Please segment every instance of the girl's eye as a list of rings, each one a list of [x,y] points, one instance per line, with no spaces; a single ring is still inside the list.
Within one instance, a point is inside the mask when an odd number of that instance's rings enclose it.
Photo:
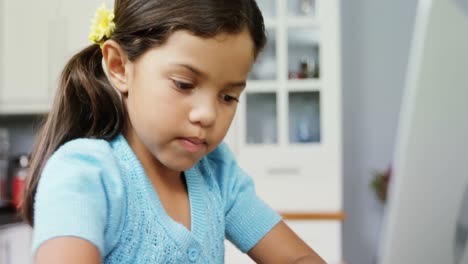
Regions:
[[[222,94],[221,97],[222,100],[227,103],[238,102],[239,102],[239,99],[233,96],[226,94]]]
[[[174,85],[179,89],[184,90],[188,90],[193,88],[195,86],[192,83],[184,82],[176,80],[173,80]]]

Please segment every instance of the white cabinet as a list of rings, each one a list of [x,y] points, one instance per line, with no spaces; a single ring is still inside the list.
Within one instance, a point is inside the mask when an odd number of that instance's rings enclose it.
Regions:
[[[14,224],[4,227],[0,227],[0,264],[29,264],[33,263],[31,253],[31,237],[32,233],[31,229],[28,225],[24,224]]]
[[[240,166],[254,179],[258,195],[280,213],[308,214],[321,213],[342,214],[342,154],[340,50],[340,21],[339,0],[257,0],[263,12],[268,36],[268,42],[253,68],[236,117],[227,140],[237,157]],[[328,261],[337,263],[341,258],[341,219],[325,221],[289,222],[298,232],[316,251]],[[233,253],[228,249],[227,262]]]
[[[308,0],[261,0],[260,7],[268,8],[276,7],[275,11],[265,12],[267,29],[269,36],[267,47],[257,60],[240,104],[237,119],[232,128],[237,129],[234,150],[242,167],[255,178],[258,193],[275,208],[281,211],[315,211],[339,212],[342,208],[342,169],[341,106],[339,30],[339,12],[337,0],[318,1]],[[303,7],[309,13],[302,15],[296,14],[301,3],[309,3],[311,7]]]
[[[0,32],[1,36],[0,51],[0,114],[37,113],[43,113],[49,110],[59,76],[67,60],[77,51],[89,44],[87,36],[93,14],[99,4],[96,0],[76,1],[55,0],[41,1],[26,0],[22,1],[0,1]]]
[[[45,3],[38,1],[27,0],[23,1],[2,1],[2,11],[1,18],[2,34],[1,41],[2,77],[0,85],[0,112],[18,112],[27,111],[32,108],[41,108],[48,103],[48,84],[49,80],[48,69],[48,55],[51,51],[48,46],[47,30],[47,18],[51,12]]]

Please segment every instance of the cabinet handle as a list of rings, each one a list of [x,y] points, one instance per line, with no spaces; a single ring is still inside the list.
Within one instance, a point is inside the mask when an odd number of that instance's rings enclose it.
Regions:
[[[267,174],[270,175],[275,176],[279,176],[283,175],[290,176],[300,175],[300,170],[299,168],[289,167],[277,167],[275,168],[268,168],[267,170]]]

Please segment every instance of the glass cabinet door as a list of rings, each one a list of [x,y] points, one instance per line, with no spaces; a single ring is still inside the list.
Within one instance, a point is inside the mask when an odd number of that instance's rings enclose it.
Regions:
[[[289,133],[289,143],[304,143],[319,142],[321,137],[320,128],[320,97],[319,92],[290,92],[288,97],[289,113],[288,119]]]
[[[319,37],[319,34],[317,29],[309,27],[288,27],[288,79],[318,79],[320,75]]]
[[[256,0],[257,4],[260,9],[265,20],[268,20],[273,19],[277,16],[276,5],[276,1],[274,0]]]
[[[320,83],[321,67],[320,30],[317,17],[318,11],[317,0],[258,0],[258,4],[264,16],[267,36],[267,43],[254,64],[250,73],[245,95],[245,104],[243,108],[242,143],[255,147],[260,144],[271,144],[279,146],[294,144],[316,143],[321,141],[321,120]]]
[[[276,51],[277,47],[276,42],[276,30],[273,28],[267,28],[266,31],[267,37],[267,41],[266,45],[259,55],[259,56],[254,64],[249,76],[249,80],[277,80],[277,56]]]
[[[246,97],[246,104],[247,120],[246,125],[247,131],[246,135],[248,144],[272,144],[277,143],[278,139],[277,130],[277,102],[275,93],[249,93]]]

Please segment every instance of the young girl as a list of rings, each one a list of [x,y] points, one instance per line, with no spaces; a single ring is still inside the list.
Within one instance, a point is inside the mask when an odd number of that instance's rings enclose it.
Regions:
[[[100,7],[90,38],[95,43],[74,56],[64,68],[54,104],[39,135],[35,149],[23,207],[24,216],[34,228],[33,252],[37,263],[223,263],[225,237],[258,263],[324,263],[322,259],[290,230],[276,213],[256,196],[251,178],[240,170],[227,146],[221,143],[232,121],[251,66],[266,41],[262,16],[254,0],[215,0],[195,1],[173,0],[116,0],[114,12]]]

